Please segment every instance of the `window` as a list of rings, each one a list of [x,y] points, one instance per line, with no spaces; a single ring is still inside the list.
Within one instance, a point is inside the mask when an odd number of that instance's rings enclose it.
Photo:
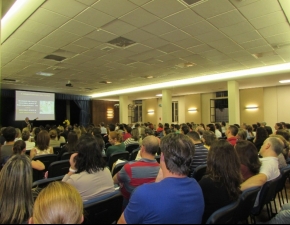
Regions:
[[[142,100],[140,101],[141,100],[138,100],[134,101],[135,106],[134,111],[134,116],[133,121],[134,123],[138,122],[142,122]]]
[[[178,102],[172,102],[172,122],[174,122],[178,123]]]

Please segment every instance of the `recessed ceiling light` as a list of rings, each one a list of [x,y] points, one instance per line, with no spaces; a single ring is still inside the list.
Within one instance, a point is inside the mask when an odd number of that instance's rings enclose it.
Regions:
[[[290,83],[290,80],[280,80],[279,83]]]
[[[162,94],[158,94],[155,96],[159,97],[162,97]]]
[[[107,81],[101,81],[98,83],[107,84],[111,84],[113,82]]]
[[[154,76],[141,76],[141,78],[150,79],[154,78]]]
[[[46,76],[50,76],[55,75],[53,73],[43,72],[37,72],[36,75]]]

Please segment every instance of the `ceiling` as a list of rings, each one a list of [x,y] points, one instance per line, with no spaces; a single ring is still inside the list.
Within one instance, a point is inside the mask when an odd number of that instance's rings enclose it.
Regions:
[[[93,94],[176,80],[248,69],[290,62],[290,26],[280,0],[203,0],[193,5],[188,5],[181,0],[47,0],[10,35],[2,44],[1,50],[2,56],[2,72],[1,85],[3,89],[35,90],[88,96]],[[254,77],[237,78],[240,88],[275,86],[279,85],[279,79],[290,79],[290,72],[286,72]],[[212,81],[205,84],[191,85],[179,87],[175,86],[171,87],[173,95],[179,95],[220,91],[228,89],[226,80],[217,82]],[[131,99],[151,98],[161,93],[161,89],[128,94]],[[119,37],[127,39],[133,44],[126,46],[126,42],[118,42],[121,47],[107,43]],[[50,55],[54,55],[66,58],[61,61],[44,58]],[[37,75],[38,72],[53,73],[50,77]],[[101,98],[114,100],[120,97],[115,95]],[[109,84],[99,83],[105,81],[113,82]],[[73,87],[65,86],[70,81]],[[145,78],[151,76],[155,77],[151,79]]]

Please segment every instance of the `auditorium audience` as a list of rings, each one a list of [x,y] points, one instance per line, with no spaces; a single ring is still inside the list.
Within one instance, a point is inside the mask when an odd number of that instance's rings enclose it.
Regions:
[[[35,142],[31,142],[30,139],[30,132],[26,130],[25,130],[23,131],[22,132],[22,140],[25,141],[26,146],[26,150],[30,150],[35,147]]]
[[[12,154],[12,147],[13,147],[16,134],[16,131],[14,127],[8,126],[10,127],[6,127],[3,131],[3,136],[5,139],[6,140],[4,145],[1,146],[0,157],[0,168],[1,170],[2,166],[5,162],[5,160],[6,158],[11,156]]]
[[[215,129],[215,134],[217,138],[218,138],[222,137],[221,126],[219,123],[215,123],[214,125]]]
[[[58,138],[57,134],[58,136],[57,131],[57,130],[53,129],[54,130],[50,130],[49,133],[50,139],[49,146],[54,147],[60,147],[60,140],[59,142]]]
[[[76,146],[78,141],[78,137],[75,131],[70,131],[68,134],[67,142],[62,148],[60,155],[61,155],[66,152],[72,153],[77,152]]]
[[[253,141],[253,142],[257,148],[258,150],[259,151],[264,142],[269,136],[265,128],[263,127],[258,127],[256,133],[256,135]]]
[[[205,223],[212,213],[221,208],[237,200],[241,192],[240,189],[240,185],[242,181],[242,177],[240,169],[240,161],[238,156],[232,145],[228,141],[224,140],[217,140],[212,144],[208,155],[206,176],[203,177],[199,182],[201,188],[204,196],[205,208],[203,216],[203,223]]]
[[[210,147],[215,140],[217,139],[214,132],[206,130],[203,133],[203,134],[201,139],[204,144],[204,148],[205,146],[209,151],[210,149]]]
[[[123,141],[122,143],[122,135],[121,133],[117,131],[114,131],[109,133],[109,141],[111,145],[106,150],[106,156],[109,160],[110,155],[113,153],[121,152],[125,152],[126,151],[126,147],[124,143]]]
[[[46,130],[41,130],[37,136],[36,145],[35,143],[35,148],[31,149],[30,154],[30,158],[34,158],[34,156],[39,155],[50,154],[54,154],[53,149],[53,148],[49,146],[50,141],[50,137],[49,134]]]
[[[286,161],[288,157],[289,149],[289,142],[281,135],[275,135],[273,134],[269,137],[275,137],[280,139],[283,143],[283,149],[282,154],[281,152],[278,156],[278,160],[279,168],[281,170],[283,168],[287,167],[287,163]]]
[[[18,154],[12,156],[6,163],[2,169],[0,173],[0,224],[23,224],[27,223],[32,214],[33,205],[32,186],[32,172],[31,163],[28,157],[24,154]]]
[[[137,128],[133,128],[131,132],[131,137],[124,141],[124,144],[126,147],[133,144],[140,144],[140,137],[139,132]]]
[[[129,126],[125,126],[124,129],[125,132],[123,134],[123,141],[125,141],[129,138],[131,138],[131,134],[132,128]]]
[[[243,128],[239,128],[238,131],[236,138],[237,136],[237,140],[247,140],[247,131],[244,129]]]
[[[65,175],[62,181],[66,182],[74,186],[79,192],[83,200],[86,201],[115,191],[113,182],[111,174],[104,161],[102,155],[102,150],[93,136],[86,134],[81,137],[76,147],[78,152],[71,155],[70,160],[70,168],[68,174]]]
[[[41,191],[35,201],[33,208],[33,212],[32,217],[29,218],[29,224],[80,224],[84,221],[83,212],[83,202],[81,197],[75,187],[65,182],[56,181],[51,183]]]

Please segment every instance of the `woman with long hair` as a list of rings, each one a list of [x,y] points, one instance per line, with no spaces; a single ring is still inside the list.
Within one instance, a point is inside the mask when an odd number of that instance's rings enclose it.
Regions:
[[[65,151],[66,152],[72,153],[77,152],[76,146],[78,141],[78,136],[76,132],[74,131],[70,131],[68,134],[67,143],[64,145],[60,154],[62,155]]]
[[[264,142],[269,136],[267,130],[263,127],[258,127],[256,131],[256,135],[253,141],[253,142],[257,148],[258,152],[259,152],[260,149]]]
[[[228,141],[224,140],[216,140],[211,146],[210,150],[208,154],[207,166],[207,170],[206,175],[199,182],[202,189],[205,203],[205,208],[203,216],[203,222],[206,222],[213,212],[237,200],[240,194],[240,185],[242,182],[242,178],[240,170],[240,161],[238,156],[234,148]]]
[[[26,223],[31,216],[33,207],[32,184],[32,172],[31,163],[28,157],[24,154],[16,154],[11,157],[6,163],[2,169],[0,173],[0,224],[19,224]]]
[[[62,181],[66,182],[74,186],[79,192],[83,200],[84,201],[89,200],[102,195],[114,192],[114,186],[111,173],[107,167],[105,162],[102,156],[102,150],[99,145],[95,137],[90,134],[85,134],[80,138],[78,143],[76,147],[78,152],[71,155],[70,160],[70,168],[68,174],[65,175]]]
[[[30,158],[32,158],[36,155],[51,154],[53,154],[53,148],[49,146],[50,141],[50,137],[48,132],[45,130],[41,130],[38,134],[37,136],[35,148],[33,148],[30,152]]]
[[[258,151],[256,147],[252,142],[244,140],[240,140],[236,143],[235,147],[241,163],[241,171],[243,178],[243,182],[247,180],[249,178],[259,173],[260,167],[261,167],[261,163],[258,156]]]

